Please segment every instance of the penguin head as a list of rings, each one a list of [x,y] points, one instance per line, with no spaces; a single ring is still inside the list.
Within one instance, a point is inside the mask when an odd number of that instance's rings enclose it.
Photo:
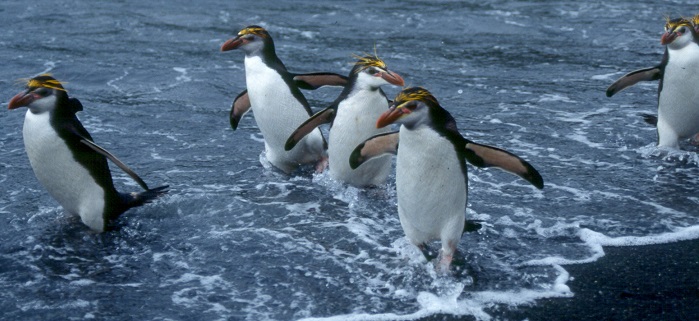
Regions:
[[[696,32],[691,21],[683,18],[678,18],[674,19],[668,20],[665,26],[665,32],[661,38],[661,45],[667,45],[671,49],[680,49],[693,42],[694,42]]]
[[[58,106],[58,102],[67,99],[67,92],[63,87],[61,82],[57,80],[48,74],[43,74],[29,80],[26,85],[26,89],[14,96],[10,101],[7,108],[11,110],[21,107],[27,107],[35,114],[41,113],[54,110]]]
[[[248,55],[253,55],[260,52],[267,47],[273,50],[273,42],[271,37],[265,29],[256,25],[252,25],[247,27],[246,27],[239,32],[236,37],[230,39],[221,46],[221,51],[226,51],[238,49],[242,50]]]
[[[427,90],[421,87],[413,87],[405,89],[398,94],[391,105],[389,106],[389,110],[382,114],[377,121],[376,127],[381,128],[394,123],[402,124],[409,128],[413,128],[424,124],[429,125],[432,123],[431,110],[442,110],[442,109],[435,97]]]
[[[350,77],[355,78],[356,76],[356,85],[365,86],[376,89],[383,85],[388,84],[399,86],[404,86],[404,80],[400,75],[387,69],[387,67],[385,63],[375,55],[367,55],[363,56],[354,56],[358,59],[350,73]]]

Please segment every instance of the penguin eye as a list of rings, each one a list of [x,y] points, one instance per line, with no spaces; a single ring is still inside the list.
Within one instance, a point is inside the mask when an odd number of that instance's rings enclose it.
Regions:
[[[411,101],[404,107],[408,109],[408,110],[413,111],[418,107],[418,102],[416,101]]]
[[[247,35],[246,37],[245,35],[245,40],[250,41],[254,40],[255,36],[254,38],[254,35]]]
[[[33,90],[33,92],[43,97],[49,96],[51,94],[51,90],[47,88],[43,87],[36,88],[38,89]]]
[[[371,75],[374,75],[378,73],[379,72],[376,68],[370,67],[372,68],[369,68],[367,72]]]

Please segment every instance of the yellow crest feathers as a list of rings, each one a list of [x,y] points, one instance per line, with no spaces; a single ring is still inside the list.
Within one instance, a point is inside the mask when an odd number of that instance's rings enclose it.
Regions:
[[[665,28],[666,31],[671,30],[673,30],[681,26],[687,26],[691,28],[693,28],[694,22],[697,20],[694,20],[698,17],[696,15],[691,21],[685,18],[679,18],[671,19],[668,17],[666,17],[666,21]]]
[[[237,36],[242,36],[250,34],[255,35],[262,37],[267,37],[268,35],[265,29],[259,26],[248,26],[240,31]]]
[[[383,69],[386,69],[386,65],[376,54],[372,55],[364,53],[366,55],[360,56],[353,53],[353,57],[358,60],[355,64],[361,67],[356,70],[357,73],[370,67],[375,67]]]
[[[27,80],[26,86],[30,88],[36,88],[40,87],[54,89],[62,91],[66,91],[63,87],[64,83],[57,80],[53,78],[51,74],[45,73],[47,74],[42,74],[31,79]]]
[[[438,105],[436,98],[427,90],[421,87],[410,87],[412,88],[407,88],[403,90],[398,94],[394,100],[398,103],[401,104],[412,101],[426,101],[431,102]]]

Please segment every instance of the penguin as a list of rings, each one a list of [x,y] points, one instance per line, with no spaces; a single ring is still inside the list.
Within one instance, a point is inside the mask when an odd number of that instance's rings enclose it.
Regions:
[[[699,132],[699,94],[695,94],[693,83],[699,76],[699,44],[697,38],[697,27],[693,21],[699,19],[699,15],[694,17],[692,21],[682,18],[668,20],[665,26],[665,32],[661,38],[661,44],[666,46],[662,61],[658,66],[637,70],[622,77],[610,86],[607,90],[608,97],[640,81],[659,80],[658,91],[658,116],[647,114],[642,114],[646,122],[657,127],[659,147],[679,148],[679,140],[694,136]]]
[[[400,75],[387,69],[386,64],[375,55],[356,56],[357,61],[349,74],[347,84],[337,99],[327,108],[315,114],[292,133],[285,145],[285,150],[291,150],[304,137],[321,124],[330,123],[328,147],[329,175],[334,179],[358,187],[384,184],[391,170],[392,158],[389,154],[375,158],[354,170],[350,168],[348,160],[351,153],[356,146],[371,136],[389,131],[389,129],[376,129],[375,120],[388,109],[389,101],[385,94],[380,87],[387,84],[403,86],[405,82]]]
[[[639,69],[626,74],[621,77],[606,89],[606,96],[611,97],[617,93],[642,81],[651,81],[660,80],[663,75],[663,67],[667,64],[668,54],[666,47],[661,61],[658,65],[651,67]],[[686,20],[682,18],[677,18],[673,19],[667,19],[664,29],[666,31],[674,25],[681,21]]]
[[[661,38],[661,44],[666,45],[667,51],[667,60],[662,66],[662,78],[659,83],[657,128],[658,134],[658,146],[662,147],[679,148],[679,139],[687,138],[699,133],[699,94],[696,90],[696,84],[699,80],[699,45],[697,32],[691,22],[685,19],[680,19],[669,22],[665,32]]]
[[[117,218],[128,209],[148,203],[168,192],[168,185],[150,189],[136,173],[106,150],[94,143],[91,136],[75,115],[84,108],[78,99],[69,97],[61,82],[46,73],[29,80],[25,89],[13,97],[8,104],[8,109],[12,110],[22,107],[28,107],[23,127],[23,138],[26,152],[35,176],[48,192],[68,213],[79,216],[82,222],[95,232],[104,232],[108,227],[110,222]],[[108,158],[134,179],[146,191],[139,193],[120,193],[115,189],[107,162]]]
[[[233,103],[230,115],[231,127],[235,130],[243,115],[252,108],[255,120],[264,138],[266,158],[272,165],[286,173],[290,173],[302,164],[313,163],[320,169],[327,157],[326,152],[327,144],[320,130],[315,130],[307,135],[295,148],[289,151],[284,150],[285,141],[295,129],[311,116],[311,110],[307,101],[300,89],[313,89],[323,86],[344,86],[347,81],[346,77],[337,74],[329,73],[291,74],[276,54],[273,40],[269,33],[260,26],[252,25],[243,29],[233,38],[225,42],[221,47],[221,51],[240,49],[245,53],[246,90],[237,96]]]
[[[401,225],[409,241],[425,252],[426,243],[436,239],[442,240],[437,264],[438,270],[447,272],[464,229],[468,189],[466,161],[478,167],[488,167],[495,166],[520,176],[541,190],[544,185],[543,179],[537,170],[527,162],[509,152],[493,147],[475,143],[463,137],[457,129],[455,119],[443,108],[429,91],[420,87],[406,88],[399,93],[388,110],[379,117],[375,126],[379,128],[395,123],[401,125],[398,132],[378,135],[369,139],[354,150],[350,159],[351,166],[355,167],[373,157],[387,153],[396,155],[396,181],[398,212]]]

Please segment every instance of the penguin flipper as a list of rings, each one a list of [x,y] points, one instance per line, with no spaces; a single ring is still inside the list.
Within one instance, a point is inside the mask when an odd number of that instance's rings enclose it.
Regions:
[[[651,81],[660,79],[663,75],[659,66],[655,66],[655,67],[640,69],[629,73],[623,76],[609,86],[606,92],[606,97],[611,97],[615,94],[641,81]]]
[[[83,106],[80,101],[76,98],[69,98],[68,101],[73,112],[76,113],[80,111],[83,111]]]
[[[250,100],[248,95],[247,88],[237,96],[234,101],[231,107],[230,116],[230,124],[233,130],[237,129],[238,124],[244,115],[250,110],[251,106]]]
[[[335,86],[344,87],[348,81],[348,77],[334,73],[320,72],[319,73],[299,74],[294,75],[293,79],[295,83],[299,88],[309,90],[314,90],[321,87],[326,86]]]
[[[399,131],[375,135],[366,140],[355,148],[349,157],[350,168],[355,169],[368,160],[375,157],[385,154],[391,154],[395,155],[397,152],[399,141]]]
[[[120,168],[140,185],[144,190],[148,191],[149,189],[146,183],[132,170],[126,165],[113,155],[103,148],[99,146],[90,140],[84,138],[79,141],[86,145],[96,152],[104,156],[110,160]]]
[[[330,107],[318,112],[312,116],[298,127],[290,136],[287,140],[285,144],[285,150],[288,151],[294,148],[298,142],[311,132],[317,127],[323,124],[332,122],[336,114],[334,108]]]
[[[478,167],[497,167],[517,175],[523,178],[539,189],[542,189],[544,185],[543,179],[536,169],[526,161],[504,150],[489,146],[477,144],[468,140],[465,145],[466,153],[466,159],[472,164]]]

